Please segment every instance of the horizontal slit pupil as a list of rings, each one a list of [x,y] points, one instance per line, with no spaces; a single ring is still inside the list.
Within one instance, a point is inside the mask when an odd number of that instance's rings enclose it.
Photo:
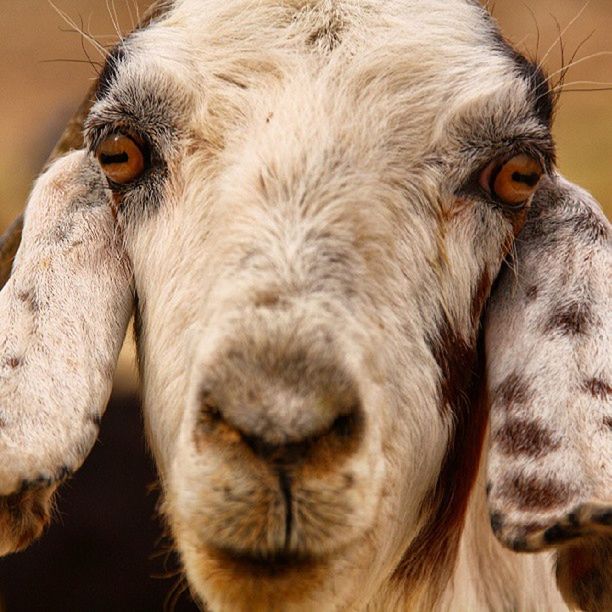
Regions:
[[[540,178],[539,174],[535,172],[530,174],[525,174],[515,171],[512,175],[512,181],[517,182],[523,183],[530,187],[534,187],[538,182]]]
[[[100,160],[103,165],[128,163],[129,157],[127,153],[123,152],[124,153],[112,154],[107,154],[101,153]]]

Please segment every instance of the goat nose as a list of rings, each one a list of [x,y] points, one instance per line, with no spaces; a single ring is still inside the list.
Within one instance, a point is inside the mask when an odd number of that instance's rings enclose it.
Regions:
[[[198,427],[201,433],[226,440],[235,441],[239,439],[250,446],[253,451],[270,459],[296,455],[294,451],[329,435],[342,442],[354,441],[361,421],[361,409],[356,384],[342,368],[326,359],[313,362],[305,355],[271,360],[269,355],[260,360],[232,351],[218,364],[212,366],[200,388]]]

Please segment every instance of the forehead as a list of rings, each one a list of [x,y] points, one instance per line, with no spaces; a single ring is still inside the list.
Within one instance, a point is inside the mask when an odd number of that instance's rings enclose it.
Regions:
[[[158,98],[160,104],[182,108],[176,121],[190,124],[189,129],[204,129],[206,139],[221,140],[236,126],[243,127],[255,114],[283,117],[292,123],[312,121],[337,126],[349,123],[354,137],[360,124],[365,130],[384,124],[402,126],[414,133],[415,125],[421,138],[433,140],[462,109],[490,114],[501,106],[507,120],[525,121],[526,116],[547,125],[552,111],[547,85],[539,70],[507,46],[481,4],[468,0],[390,0],[386,2],[315,0],[175,0],[157,22],[127,38],[110,58],[100,80],[98,108],[139,105],[139,97]]]

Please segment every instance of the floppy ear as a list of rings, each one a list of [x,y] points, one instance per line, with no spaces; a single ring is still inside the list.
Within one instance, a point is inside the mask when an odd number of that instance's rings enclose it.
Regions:
[[[557,580],[567,602],[586,610],[612,609],[612,358],[611,276],[612,258],[610,225],[593,199],[582,190],[556,175],[540,187],[522,233],[518,235],[513,263],[501,272],[492,295],[485,326],[488,386],[491,409],[491,441],[488,459],[488,495],[492,527],[502,544],[517,551],[533,551],[558,547]]]
[[[39,534],[48,518],[50,497],[57,485],[81,465],[96,439],[99,421],[110,394],[113,373],[132,308],[131,272],[116,232],[109,191],[99,167],[83,150],[60,159],[37,181],[26,210],[22,240],[10,278],[0,293],[0,553],[4,554],[23,547]]]
[[[81,151],[54,162],[66,152],[83,148],[83,123],[94,101],[97,82],[68,125],[49,159],[50,168],[39,180],[33,192],[24,218],[20,217],[0,240],[0,423],[0,556],[25,547],[40,534],[49,520],[53,493],[61,482],[82,464],[96,438],[99,420],[108,400],[113,372],[132,308],[132,286],[131,273],[117,234],[106,182],[96,163]],[[141,29],[165,15],[174,3],[170,0],[156,0],[151,5],[135,29]],[[23,231],[23,241],[13,265]]]

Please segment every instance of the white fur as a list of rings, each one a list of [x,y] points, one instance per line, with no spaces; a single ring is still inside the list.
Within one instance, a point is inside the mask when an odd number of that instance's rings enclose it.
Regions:
[[[514,222],[483,196],[464,188],[473,176],[516,141],[544,142],[547,131],[534,114],[531,92],[479,6],[467,0],[317,0],[178,0],[163,17],[130,37],[106,93],[91,109],[86,132],[92,146],[98,130],[135,121],[133,129],[146,133],[164,167],[151,169],[164,177],[152,188],[136,188],[123,194],[118,221],[133,268],[140,323],[139,344],[146,428],[162,482],[164,508],[194,593],[214,610],[562,610],[548,553],[521,557],[502,548],[491,532],[484,491],[484,458],[461,520],[452,527],[459,548],[410,579],[402,562],[432,518],[431,499],[456,431],[457,409],[468,390],[445,378],[450,367],[459,376],[462,364],[447,365],[444,360],[464,346],[468,355],[475,350],[485,298],[514,238]],[[319,455],[291,467],[292,532],[285,533],[287,497],[269,463],[250,449],[234,423],[272,444],[320,434]],[[346,394],[358,404],[363,427],[353,447],[325,454],[333,434],[325,430]],[[494,314],[487,327],[493,387],[516,355]],[[244,554],[277,559],[279,551],[313,562],[268,572],[244,568]],[[556,384],[559,362],[572,350],[551,342],[559,356],[542,375],[541,388]],[[221,397],[226,423],[203,426],[203,421]],[[521,302],[502,292],[496,312],[521,312]],[[598,338],[575,358],[582,363],[611,341]],[[91,302],[97,306],[124,302],[121,291]],[[592,275],[599,276],[604,264],[598,261]],[[63,360],[76,348],[62,347]],[[606,475],[595,488],[610,486]],[[105,317],[95,325],[110,330]]]

